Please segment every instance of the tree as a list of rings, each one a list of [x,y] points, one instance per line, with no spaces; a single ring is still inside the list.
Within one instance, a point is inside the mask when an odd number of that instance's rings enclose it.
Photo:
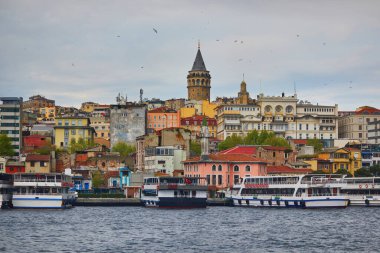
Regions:
[[[122,141],[118,142],[112,147],[112,152],[119,152],[120,156],[123,160],[127,158],[130,154],[136,152],[136,147],[134,145],[130,145],[125,142],[120,142]]]
[[[322,150],[323,146],[322,142],[318,139],[314,138],[315,139],[309,139],[307,140],[307,144],[308,146],[312,146],[314,147],[314,151],[315,153],[319,153]]]
[[[201,155],[201,144],[199,142],[195,141],[191,141],[190,144],[190,151],[191,151],[193,155],[197,155],[197,156]]]
[[[362,168],[357,170],[354,172],[355,177],[372,177],[373,175],[370,171],[370,170],[366,168]]]
[[[369,166],[369,170],[373,177],[374,176],[380,176],[380,165],[378,164],[376,165],[374,165],[370,167]]]
[[[92,187],[94,188],[98,188],[104,186],[105,186],[105,179],[101,172],[99,170],[94,172],[93,171],[92,178]]]
[[[227,137],[223,142],[219,143],[218,147],[219,151],[231,148],[236,146],[239,145],[243,144],[243,138],[235,134],[231,134],[233,135]]]
[[[273,132],[269,132],[265,130],[258,132],[257,130],[253,130],[248,133],[245,137],[241,137],[235,134],[226,138],[223,142],[219,143],[218,147],[219,151],[231,148],[236,146],[237,145],[267,145],[274,146],[285,147],[289,149],[291,148],[289,144],[285,139],[281,137],[277,137]]]
[[[338,169],[334,174],[348,175],[346,176],[348,177],[352,177],[352,174],[345,169]]]
[[[72,154],[79,151],[83,151],[89,148],[91,148],[95,146],[94,142],[91,140],[87,140],[87,142],[84,138],[80,137],[77,142],[74,137],[73,139],[72,137],[69,147],[69,152]]]
[[[15,152],[13,147],[11,143],[11,139],[6,135],[5,134],[1,134],[0,137],[0,156],[11,156],[15,155]]]
[[[50,140],[47,140],[44,146],[43,146],[39,148],[34,151],[35,152],[38,154],[43,155],[50,155],[51,151],[55,150],[55,146],[52,145]]]

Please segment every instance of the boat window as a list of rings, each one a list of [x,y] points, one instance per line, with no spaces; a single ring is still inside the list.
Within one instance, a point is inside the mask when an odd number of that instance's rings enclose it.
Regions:
[[[26,188],[21,188],[21,193],[26,193],[26,191],[27,193]]]
[[[57,193],[57,188],[52,188],[52,192],[53,194]]]
[[[195,198],[196,196],[196,191],[192,191],[192,197]]]
[[[46,194],[50,193],[49,192],[49,188],[44,188],[44,189],[43,193]]]

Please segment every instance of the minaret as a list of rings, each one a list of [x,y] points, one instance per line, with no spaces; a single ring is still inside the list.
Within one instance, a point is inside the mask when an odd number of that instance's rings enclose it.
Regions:
[[[201,129],[201,160],[208,160],[209,158],[209,132],[206,119],[204,116]]]
[[[188,77],[187,75],[188,100],[195,100],[199,101],[202,100],[206,100],[210,101],[211,76],[207,70],[200,50],[200,44],[198,41],[198,49],[194,63],[192,68],[189,72]]]

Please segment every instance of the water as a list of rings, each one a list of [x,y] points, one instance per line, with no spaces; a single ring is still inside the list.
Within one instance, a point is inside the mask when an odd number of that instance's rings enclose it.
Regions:
[[[0,210],[0,252],[230,252],[345,252],[349,251],[358,252],[378,252],[380,248],[380,208],[356,208],[321,210],[235,208],[231,207],[209,207],[205,209],[179,210],[153,209],[138,207],[76,207],[68,210]]]

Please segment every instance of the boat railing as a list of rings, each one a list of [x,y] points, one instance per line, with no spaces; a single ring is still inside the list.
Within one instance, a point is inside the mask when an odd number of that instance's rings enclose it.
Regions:
[[[14,182],[54,182],[52,183],[56,182],[59,183],[63,181],[62,179],[54,179],[38,178],[16,178],[15,177]]]
[[[13,195],[57,195],[68,194],[66,193],[29,193],[31,192],[27,193],[23,193],[13,192]]]

